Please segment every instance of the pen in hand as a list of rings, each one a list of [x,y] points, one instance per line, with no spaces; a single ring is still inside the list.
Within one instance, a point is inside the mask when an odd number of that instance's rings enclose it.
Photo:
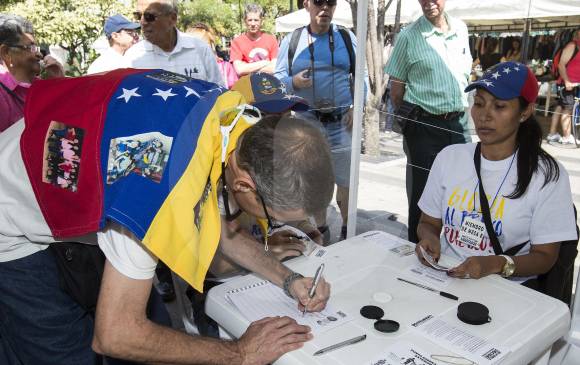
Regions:
[[[308,294],[309,298],[309,299],[304,308],[302,313],[303,317],[305,314],[307,305],[309,304],[313,296],[315,295],[316,289],[322,277],[322,274],[325,266],[323,262],[318,268],[316,272],[313,280],[313,284]]]

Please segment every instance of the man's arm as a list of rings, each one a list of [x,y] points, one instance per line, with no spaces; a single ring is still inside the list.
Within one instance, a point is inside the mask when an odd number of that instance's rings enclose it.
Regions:
[[[394,110],[398,109],[402,103],[405,92],[405,83],[401,80],[391,76],[390,92],[390,96],[392,104],[393,104]]]
[[[301,347],[303,342],[312,339],[308,327],[299,325],[289,318],[267,318],[253,323],[239,341],[223,341],[199,336],[193,337],[173,329],[155,324],[146,318],[146,308],[152,285],[152,280],[138,280],[129,278],[118,271],[107,261],[105,267],[96,313],[95,332],[92,346],[95,352],[118,358],[147,363],[198,364],[267,364],[274,361],[283,354]]]
[[[237,264],[269,280],[277,286],[282,287],[285,279],[292,271],[279,262],[274,256],[264,251],[264,246],[260,244],[254,239],[244,230],[236,226],[233,229],[222,216],[222,223],[220,249],[224,255]],[[290,289],[290,291],[298,302],[300,308],[308,303],[307,311],[321,311],[325,306],[330,294],[330,286],[326,281],[322,280],[317,288],[315,296],[310,300],[308,296],[309,289],[312,284],[312,278],[302,278],[294,281]]]
[[[251,63],[247,63],[241,60],[234,60],[233,63],[234,68],[239,77],[258,71],[269,72],[263,69],[270,65],[270,61],[266,60],[263,60]],[[273,67],[272,70],[273,73]]]

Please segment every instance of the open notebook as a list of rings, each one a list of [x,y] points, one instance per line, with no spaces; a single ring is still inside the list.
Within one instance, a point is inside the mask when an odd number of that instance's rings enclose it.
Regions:
[[[286,296],[281,288],[274,285],[267,280],[263,280],[243,287],[231,290],[226,293],[226,299],[236,307],[248,321],[252,322],[266,317],[281,316],[287,316],[293,318],[300,324],[309,326],[314,334],[323,332],[341,325],[355,318],[342,310],[337,310],[328,305],[322,312],[316,313],[307,312],[304,316],[298,309],[296,301]]]

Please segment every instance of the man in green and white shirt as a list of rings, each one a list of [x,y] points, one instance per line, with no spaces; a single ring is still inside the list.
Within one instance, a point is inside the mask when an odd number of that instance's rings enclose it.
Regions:
[[[421,212],[417,204],[425,186],[430,168],[437,154],[445,147],[451,144],[466,142],[470,139],[466,131],[467,120],[464,111],[468,104],[466,95],[463,91],[468,84],[472,61],[469,47],[467,27],[463,22],[450,16],[444,12],[445,0],[419,0],[424,15],[404,29],[397,38],[394,50],[385,69],[391,80],[390,96],[396,113],[406,121],[403,131],[405,152],[407,156],[407,192],[409,205],[408,234],[410,241],[417,242],[417,228]]]

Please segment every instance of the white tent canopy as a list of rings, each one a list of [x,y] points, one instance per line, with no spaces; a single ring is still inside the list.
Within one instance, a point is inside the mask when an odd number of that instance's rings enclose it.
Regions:
[[[463,20],[470,26],[502,25],[523,24],[525,18],[534,18],[538,24],[557,21],[564,24],[580,24],[580,0],[531,0],[530,2],[522,0],[447,0],[446,11],[450,14]],[[289,32],[301,26],[307,25],[310,19],[308,13],[304,8],[276,19],[276,32]],[[353,27],[351,8],[346,0],[338,0],[333,22],[348,27]],[[417,0],[403,0],[401,8],[401,23],[409,23],[418,18],[422,13]],[[396,0],[394,0],[387,12],[385,18],[385,24],[394,24],[396,7]]]

